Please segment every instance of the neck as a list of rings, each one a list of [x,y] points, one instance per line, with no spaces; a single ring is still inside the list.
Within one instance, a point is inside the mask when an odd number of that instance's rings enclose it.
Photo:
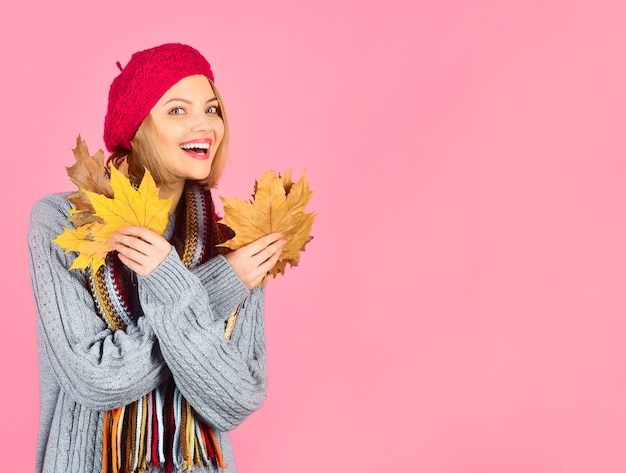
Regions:
[[[185,181],[183,180],[173,184],[162,184],[159,189],[159,198],[164,199],[171,198],[172,201],[169,213],[172,214],[175,212],[184,190]]]

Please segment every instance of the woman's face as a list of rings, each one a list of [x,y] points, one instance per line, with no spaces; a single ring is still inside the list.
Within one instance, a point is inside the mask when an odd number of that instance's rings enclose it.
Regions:
[[[174,176],[173,180],[183,182],[187,179],[196,180],[203,180],[209,175],[214,157],[224,135],[224,125],[220,115],[218,100],[207,78],[201,75],[193,75],[182,79],[168,90],[155,105],[150,112],[156,133],[156,144],[165,167]],[[176,185],[177,182],[165,182],[164,185]]]

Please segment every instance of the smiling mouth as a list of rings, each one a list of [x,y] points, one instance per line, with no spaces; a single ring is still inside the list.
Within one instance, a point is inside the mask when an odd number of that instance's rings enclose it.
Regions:
[[[210,143],[190,143],[186,144],[181,144],[180,147],[184,152],[195,154],[199,156],[205,156],[208,154],[210,147]]]

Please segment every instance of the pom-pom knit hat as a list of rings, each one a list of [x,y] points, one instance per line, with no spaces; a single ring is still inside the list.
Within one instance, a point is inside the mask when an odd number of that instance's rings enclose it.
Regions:
[[[131,151],[131,141],[143,120],[165,92],[183,78],[196,74],[204,75],[213,81],[214,77],[209,63],[197,50],[187,45],[176,43],[169,43],[134,53],[125,68],[118,63],[121,73],[115,78],[110,87],[107,112],[104,125],[104,144],[110,152]]]

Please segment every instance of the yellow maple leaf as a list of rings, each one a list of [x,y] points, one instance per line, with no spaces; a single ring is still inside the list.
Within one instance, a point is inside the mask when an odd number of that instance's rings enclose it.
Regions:
[[[236,250],[270,233],[279,232],[287,242],[276,265],[268,273],[275,277],[279,273],[284,274],[287,263],[292,267],[298,265],[301,251],[305,249],[306,243],[312,239],[310,234],[316,213],[306,213],[305,208],[312,195],[305,172],[295,184],[291,180],[291,169],[282,176],[269,170],[256,183],[251,203],[239,199],[222,197],[224,209],[224,217],[220,222],[232,229],[235,234],[233,238],[219,245]]]
[[[64,228],[63,232],[52,241],[56,243],[67,252],[72,251],[79,252],[69,269],[85,269],[90,263],[95,272],[102,265],[108,252],[112,250],[110,239],[99,236],[98,233],[104,225],[103,223],[92,222],[76,228]]]
[[[131,226],[142,226],[162,235],[167,227],[172,199],[159,199],[159,190],[147,169],[138,189],[134,189],[129,180],[112,166],[110,184],[113,191],[113,199],[97,193],[83,190],[94,209],[97,220],[75,228],[65,228],[62,234],[53,240],[67,252],[75,251],[80,253],[69,269],[84,269],[90,265],[95,273],[104,263],[107,253],[114,250],[111,240],[111,235],[124,227]]]
[[[162,235],[167,226],[171,204],[171,199],[159,199],[159,190],[147,169],[138,189],[134,189],[129,180],[114,168],[111,168],[111,178],[110,183],[114,193],[114,198],[108,198],[100,194],[85,191],[95,210],[95,214],[107,223],[102,231],[113,233],[126,226],[142,226]]]

